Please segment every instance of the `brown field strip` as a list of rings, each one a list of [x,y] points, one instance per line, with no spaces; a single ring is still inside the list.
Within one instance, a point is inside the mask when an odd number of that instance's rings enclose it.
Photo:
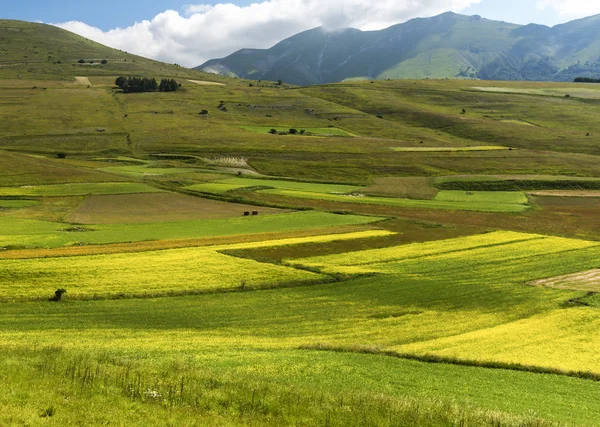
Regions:
[[[28,249],[0,251],[0,259],[19,259],[64,257],[142,252],[171,249],[256,242],[302,237],[309,237],[327,234],[340,234],[378,229],[376,227],[365,225],[343,226],[332,228],[323,228],[290,232],[278,232],[228,236],[207,238],[148,241],[100,245],[73,246],[69,247],[49,249]]]
[[[550,287],[560,289],[578,290],[587,291],[600,291],[600,268],[587,271],[544,279],[538,280],[528,283],[529,285],[536,286]]]
[[[600,191],[571,190],[543,190],[539,191],[529,192],[527,193],[536,196],[541,196],[564,197],[600,197]]]
[[[192,80],[187,80],[190,82],[199,85],[212,85],[223,86],[226,84],[215,82],[206,81]]]
[[[258,210],[261,215],[268,214],[279,214],[289,211],[278,209],[225,202],[171,193],[143,193],[139,194],[89,196],[76,210],[65,218],[69,223],[92,224],[136,223],[170,221],[228,218],[242,216],[245,211]]]

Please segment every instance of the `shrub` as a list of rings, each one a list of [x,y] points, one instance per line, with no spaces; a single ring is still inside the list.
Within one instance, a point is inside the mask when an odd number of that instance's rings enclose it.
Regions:
[[[85,63],[85,60],[83,59],[81,59],[77,61],[80,65],[81,64]]]
[[[57,158],[62,159],[66,158],[67,156],[68,155],[64,152],[58,152],[56,155]]]
[[[273,128],[269,130],[269,133],[275,135],[273,134],[277,134],[277,130]]]
[[[106,64],[109,62],[105,59],[104,58],[101,62],[101,64]]]
[[[48,300],[50,301],[54,301],[56,302],[61,301],[63,294],[65,294],[67,291],[65,289],[61,288],[55,291],[55,295]]]
[[[298,130],[294,128],[290,128],[292,129],[289,129],[289,134],[294,135],[298,134]]]

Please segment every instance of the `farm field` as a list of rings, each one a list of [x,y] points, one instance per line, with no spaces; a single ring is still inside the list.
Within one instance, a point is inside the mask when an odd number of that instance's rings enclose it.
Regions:
[[[62,184],[36,186],[4,187],[0,188],[0,197],[5,196],[23,196],[27,197],[38,196],[43,197],[66,196],[92,195],[111,194],[123,194],[146,193],[158,192],[159,190],[153,187],[143,184],[113,182],[115,183],[84,183]]]
[[[314,228],[321,228],[368,224],[381,220],[381,218],[352,215],[339,215],[309,211],[286,213],[276,215],[256,216],[199,220],[105,224],[98,224],[82,227],[62,223],[6,217],[0,217],[1,232],[0,237],[0,246],[16,248],[54,248],[75,245],[101,244],[169,239],[207,238],[221,236],[245,235],[270,232],[297,231]]]
[[[126,195],[101,195],[88,197],[78,208],[66,217],[66,221],[70,223],[87,224],[116,224],[126,222],[130,223],[176,221],[240,217],[246,211],[258,210],[261,215],[284,213],[284,210],[265,207],[252,206],[207,199],[203,199],[172,193],[162,192],[160,193],[145,193]]]
[[[467,192],[457,194],[453,192],[447,194],[443,191],[439,192],[433,200],[426,200],[380,197],[357,195],[341,195],[326,193],[317,193],[305,191],[277,190],[260,190],[265,193],[290,197],[332,201],[343,203],[352,203],[374,205],[382,205],[411,208],[418,208],[494,212],[513,213],[522,212],[528,209],[526,195],[518,192],[514,195],[507,196],[493,192],[478,192],[471,194]]]
[[[342,129],[337,128],[333,127],[319,128],[313,128],[309,127],[307,128],[299,127],[296,131],[306,134],[307,136],[311,135],[318,136],[352,136],[352,134]],[[272,127],[266,126],[242,126],[243,129],[257,133],[262,134],[266,134],[273,133],[270,131],[274,128],[276,132],[281,132],[288,133],[291,128],[296,128],[292,126],[291,127],[279,126]]]
[[[50,26],[0,20],[0,48],[11,65],[0,64],[0,337],[0,425],[27,425],[404,426],[594,426],[600,418],[600,343],[599,338],[600,192],[600,87],[583,84],[454,80],[355,81],[306,87],[217,76],[116,51]],[[113,84],[118,76],[176,79],[182,86],[175,92],[124,93]]]
[[[469,146],[467,147],[392,147],[393,151],[400,152],[459,152],[482,151],[497,151],[508,150],[512,148],[500,146]]]

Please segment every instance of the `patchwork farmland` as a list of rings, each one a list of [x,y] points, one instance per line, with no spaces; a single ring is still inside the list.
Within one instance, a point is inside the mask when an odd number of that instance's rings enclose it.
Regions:
[[[135,57],[45,26],[0,20],[0,33],[19,32],[24,38],[6,50],[47,45],[49,30],[75,58],[87,53],[116,59],[91,67],[80,67],[75,60],[0,69],[0,425],[135,425],[516,426],[596,425],[600,415],[600,343],[597,332],[600,325],[600,203],[600,110],[596,88],[586,84],[452,81],[357,81],[307,87],[222,77]],[[175,92],[124,93],[114,85],[116,77],[128,75],[175,79],[183,85]]]

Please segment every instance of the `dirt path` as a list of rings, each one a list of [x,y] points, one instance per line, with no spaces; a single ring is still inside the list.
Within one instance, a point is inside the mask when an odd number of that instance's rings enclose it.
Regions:
[[[75,77],[76,83],[87,86],[91,86],[92,84],[88,77]]]
[[[221,83],[205,81],[193,80],[187,80],[190,82],[199,85],[210,85],[225,86],[225,84]]]
[[[600,191],[573,190],[547,190],[543,191],[539,191],[527,192],[530,194],[536,196],[544,196],[567,197],[600,197]]]
[[[537,286],[551,287],[561,289],[583,290],[588,291],[596,291],[600,289],[600,269],[594,269],[592,270],[586,271],[573,274],[560,276],[534,281],[529,283],[530,285]]]

